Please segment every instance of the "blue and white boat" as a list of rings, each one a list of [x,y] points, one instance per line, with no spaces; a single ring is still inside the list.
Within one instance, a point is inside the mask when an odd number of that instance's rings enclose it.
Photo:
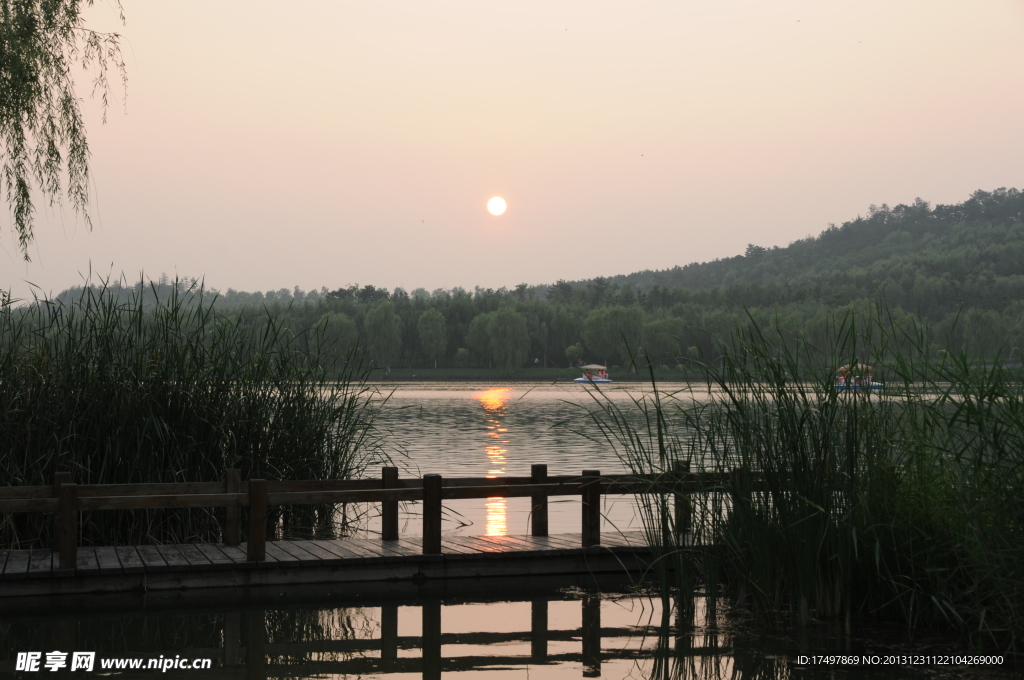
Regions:
[[[835,382],[835,387],[837,391],[880,391],[884,389],[884,383],[871,381],[871,373],[873,366],[862,364],[851,364],[839,368],[836,375]]]
[[[590,364],[578,367],[583,371],[583,375],[575,380],[576,383],[585,384],[600,384],[611,383],[612,381],[608,376],[607,370],[605,366]]]

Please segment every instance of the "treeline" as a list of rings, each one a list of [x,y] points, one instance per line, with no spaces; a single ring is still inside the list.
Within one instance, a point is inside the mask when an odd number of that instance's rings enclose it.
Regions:
[[[778,327],[784,335],[818,344],[828,343],[825,332],[829,319],[873,302],[883,304],[898,325],[923,327],[933,350],[962,349],[1004,361],[1020,361],[1019,352],[1024,345],[1024,194],[1014,188],[977,193],[962,204],[932,207],[920,199],[912,205],[872,207],[869,214],[783,248],[748,247],[745,255],[663,271],[540,286],[521,284],[513,289],[390,290],[369,285],[305,292],[300,289],[248,293],[231,290],[217,294],[217,311],[244,324],[272,323],[298,335],[314,334],[344,349],[358,341],[376,365],[399,367],[498,367],[511,370],[532,366],[568,366],[580,360],[623,366],[642,348],[656,363],[674,366],[690,357],[715,358],[717,342],[753,320]],[[146,285],[152,298],[195,285],[196,281],[173,282],[165,279]],[[74,297],[82,291],[74,289],[61,294]]]

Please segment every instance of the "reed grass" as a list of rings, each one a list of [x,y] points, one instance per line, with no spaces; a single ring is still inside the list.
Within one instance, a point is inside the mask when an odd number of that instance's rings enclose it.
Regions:
[[[1020,369],[961,352],[932,353],[923,330],[894,324],[884,308],[834,319],[825,349],[789,339],[778,329],[753,321],[719,344],[721,356],[704,364],[704,380],[675,395],[660,394],[652,375],[650,392],[637,397],[629,411],[598,395],[594,417],[603,434],[635,473],[668,472],[678,465],[725,474],[725,482],[688,496],[658,485],[641,497],[640,512],[647,537],[657,556],[654,569],[664,597],[678,597],[684,611],[701,595],[712,610],[722,598],[752,607],[767,622],[836,621],[849,631],[856,620],[899,621],[912,630],[924,627],[956,630],[977,646],[1020,656],[1024,631],[1024,502],[1024,386]],[[885,391],[839,392],[832,385],[837,366],[862,362],[873,364],[884,374]],[[676,506],[690,507],[692,526],[682,526],[686,514]]]
[[[40,299],[19,307],[8,299],[0,305],[0,482],[4,485],[50,485],[57,471],[70,471],[76,483],[198,482],[222,480],[225,468],[240,467],[243,479],[341,479],[356,476],[368,466],[388,459],[383,440],[373,421],[381,401],[354,349],[331,347],[316,330],[296,335],[278,325],[272,316],[230,318],[217,313],[201,286],[174,286],[168,296],[144,299],[144,286],[112,288],[105,285],[84,287],[81,296],[71,301]],[[82,538],[85,545],[219,540],[221,509],[129,512],[99,511],[83,513]],[[270,529],[278,531],[293,529],[322,534],[339,530],[334,507],[271,508]],[[38,513],[0,516],[0,545],[11,547],[49,545],[50,517]]]

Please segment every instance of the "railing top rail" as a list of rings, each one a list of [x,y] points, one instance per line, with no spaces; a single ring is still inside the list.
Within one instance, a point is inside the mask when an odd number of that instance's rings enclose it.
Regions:
[[[241,482],[235,492],[227,493],[225,482],[165,483],[76,485],[78,510],[149,509],[202,507],[241,507],[249,504],[249,483]],[[385,488],[382,479],[338,480],[309,480],[266,482],[267,502],[272,505],[292,505],[358,502],[378,502],[424,500],[423,478],[398,479],[394,488]],[[483,477],[443,478],[442,497],[446,499],[466,499],[496,497],[555,496],[578,495],[593,482],[580,475],[547,476],[542,484],[537,484],[529,477]],[[635,475],[631,474],[601,475],[599,494],[639,494],[681,490],[688,492],[704,490],[730,480],[730,473],[670,473]],[[0,487],[0,512],[54,512],[58,506],[54,485],[42,486]],[[753,475],[751,491],[757,488],[758,475]]]

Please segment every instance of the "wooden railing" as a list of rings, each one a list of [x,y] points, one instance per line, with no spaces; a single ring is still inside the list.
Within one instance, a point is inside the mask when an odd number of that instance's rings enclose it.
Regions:
[[[434,473],[411,479],[400,478],[397,467],[383,467],[381,479],[302,481],[241,480],[239,469],[227,469],[224,482],[178,483],[104,484],[79,485],[71,482],[71,473],[56,473],[53,486],[0,487],[0,513],[51,512],[54,516],[54,550],[59,551],[61,569],[75,569],[80,511],[226,507],[223,541],[228,545],[241,544],[241,507],[248,507],[247,558],[252,561],[265,561],[267,510],[269,506],[366,502],[381,504],[383,540],[399,539],[399,502],[423,501],[423,554],[440,554],[442,505],[444,500],[504,497],[528,497],[532,498],[531,529],[534,536],[548,536],[548,498],[554,496],[580,496],[582,501],[582,546],[589,547],[600,545],[600,496],[610,494],[638,494],[667,491],[677,491],[675,508],[677,531],[689,526],[691,501],[688,494],[701,490],[708,490],[727,481],[730,475],[711,473],[690,474],[687,468],[678,464],[671,472],[659,474],[602,476],[598,470],[584,470],[580,476],[547,476],[547,465],[532,465],[530,477],[477,478],[444,478]]]

